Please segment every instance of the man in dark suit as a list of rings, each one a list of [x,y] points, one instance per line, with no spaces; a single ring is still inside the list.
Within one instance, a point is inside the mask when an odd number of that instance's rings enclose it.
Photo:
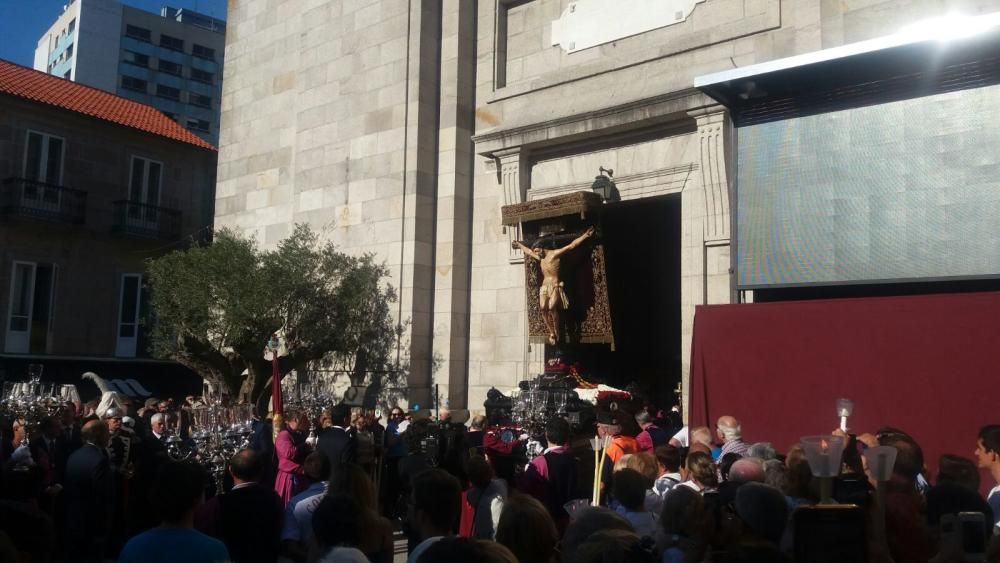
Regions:
[[[135,468],[135,473],[129,484],[128,492],[130,496],[128,505],[129,511],[126,525],[129,537],[154,526],[160,521],[156,508],[150,504],[148,497],[154,485],[156,476],[161,466],[170,460],[164,440],[166,438],[165,417],[159,413],[155,413],[150,417],[151,423],[148,433],[141,441]]]
[[[73,546],[75,560],[83,563],[100,562],[111,530],[112,515],[116,500],[113,495],[112,478],[106,451],[109,439],[109,429],[103,421],[93,420],[86,423],[81,430],[82,447],[71,454],[67,462],[64,493],[67,529],[65,534],[67,546]]]
[[[331,467],[334,471],[344,463],[354,463],[356,455],[356,448],[353,440],[347,429],[350,416],[350,407],[341,403],[331,408],[330,415],[331,425],[324,428],[319,432],[316,450],[325,454],[330,461]]]
[[[278,560],[284,507],[280,498],[273,490],[258,483],[263,471],[264,460],[258,453],[250,449],[243,449],[230,460],[229,470],[234,482],[234,487],[230,492],[214,497],[199,508],[195,515],[195,529],[219,539],[226,545],[234,563],[270,563]]]

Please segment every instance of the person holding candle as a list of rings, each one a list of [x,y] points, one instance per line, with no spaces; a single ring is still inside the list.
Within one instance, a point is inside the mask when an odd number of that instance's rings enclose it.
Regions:
[[[879,432],[880,445],[893,447],[898,450],[891,479],[886,483],[886,540],[894,563],[927,562],[932,554],[924,529],[922,514],[924,500],[918,489],[917,480],[924,466],[923,451],[913,438],[905,434],[891,434]]]

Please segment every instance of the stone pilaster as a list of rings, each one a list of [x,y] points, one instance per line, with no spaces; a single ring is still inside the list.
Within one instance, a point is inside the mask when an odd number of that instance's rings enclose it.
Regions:
[[[520,147],[515,147],[494,153],[497,165],[498,180],[501,186],[503,198],[503,206],[526,202],[530,181],[530,165],[527,159],[527,152]],[[521,225],[506,228],[509,241],[522,240],[521,236],[522,232]],[[518,249],[513,249],[508,246],[509,258],[510,263],[523,263],[524,259],[523,253]]]
[[[732,282],[730,249],[731,231],[730,198],[730,182],[728,171],[730,121],[725,110],[722,106],[711,106],[687,112],[697,123],[697,131],[691,154],[700,172],[700,182],[693,183],[682,191],[682,254],[681,267],[682,285],[681,296],[683,405],[687,402],[690,377],[690,357],[695,309],[696,305],[732,302]]]

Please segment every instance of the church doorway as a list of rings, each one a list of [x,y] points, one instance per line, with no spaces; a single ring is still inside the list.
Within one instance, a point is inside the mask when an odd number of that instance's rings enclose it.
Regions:
[[[601,236],[605,249],[608,290],[615,340],[614,350],[607,344],[569,344],[558,348],[547,346],[548,358],[560,354],[565,364],[578,364],[585,379],[624,389],[631,386],[657,406],[668,407],[678,401],[674,391],[680,379],[681,369],[680,267],[681,231],[680,195],[673,195],[606,204],[602,213]]]

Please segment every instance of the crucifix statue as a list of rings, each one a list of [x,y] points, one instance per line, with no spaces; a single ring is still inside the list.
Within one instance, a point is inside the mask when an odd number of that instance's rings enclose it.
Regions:
[[[580,236],[564,247],[552,250],[548,250],[540,248],[529,248],[519,241],[512,241],[512,247],[521,249],[525,255],[538,261],[543,275],[542,283],[539,289],[539,305],[542,317],[549,332],[548,340],[549,344],[554,345],[560,340],[560,311],[569,308],[570,304],[560,279],[560,267],[562,255],[578,247],[594,233],[594,228],[590,227]]]

